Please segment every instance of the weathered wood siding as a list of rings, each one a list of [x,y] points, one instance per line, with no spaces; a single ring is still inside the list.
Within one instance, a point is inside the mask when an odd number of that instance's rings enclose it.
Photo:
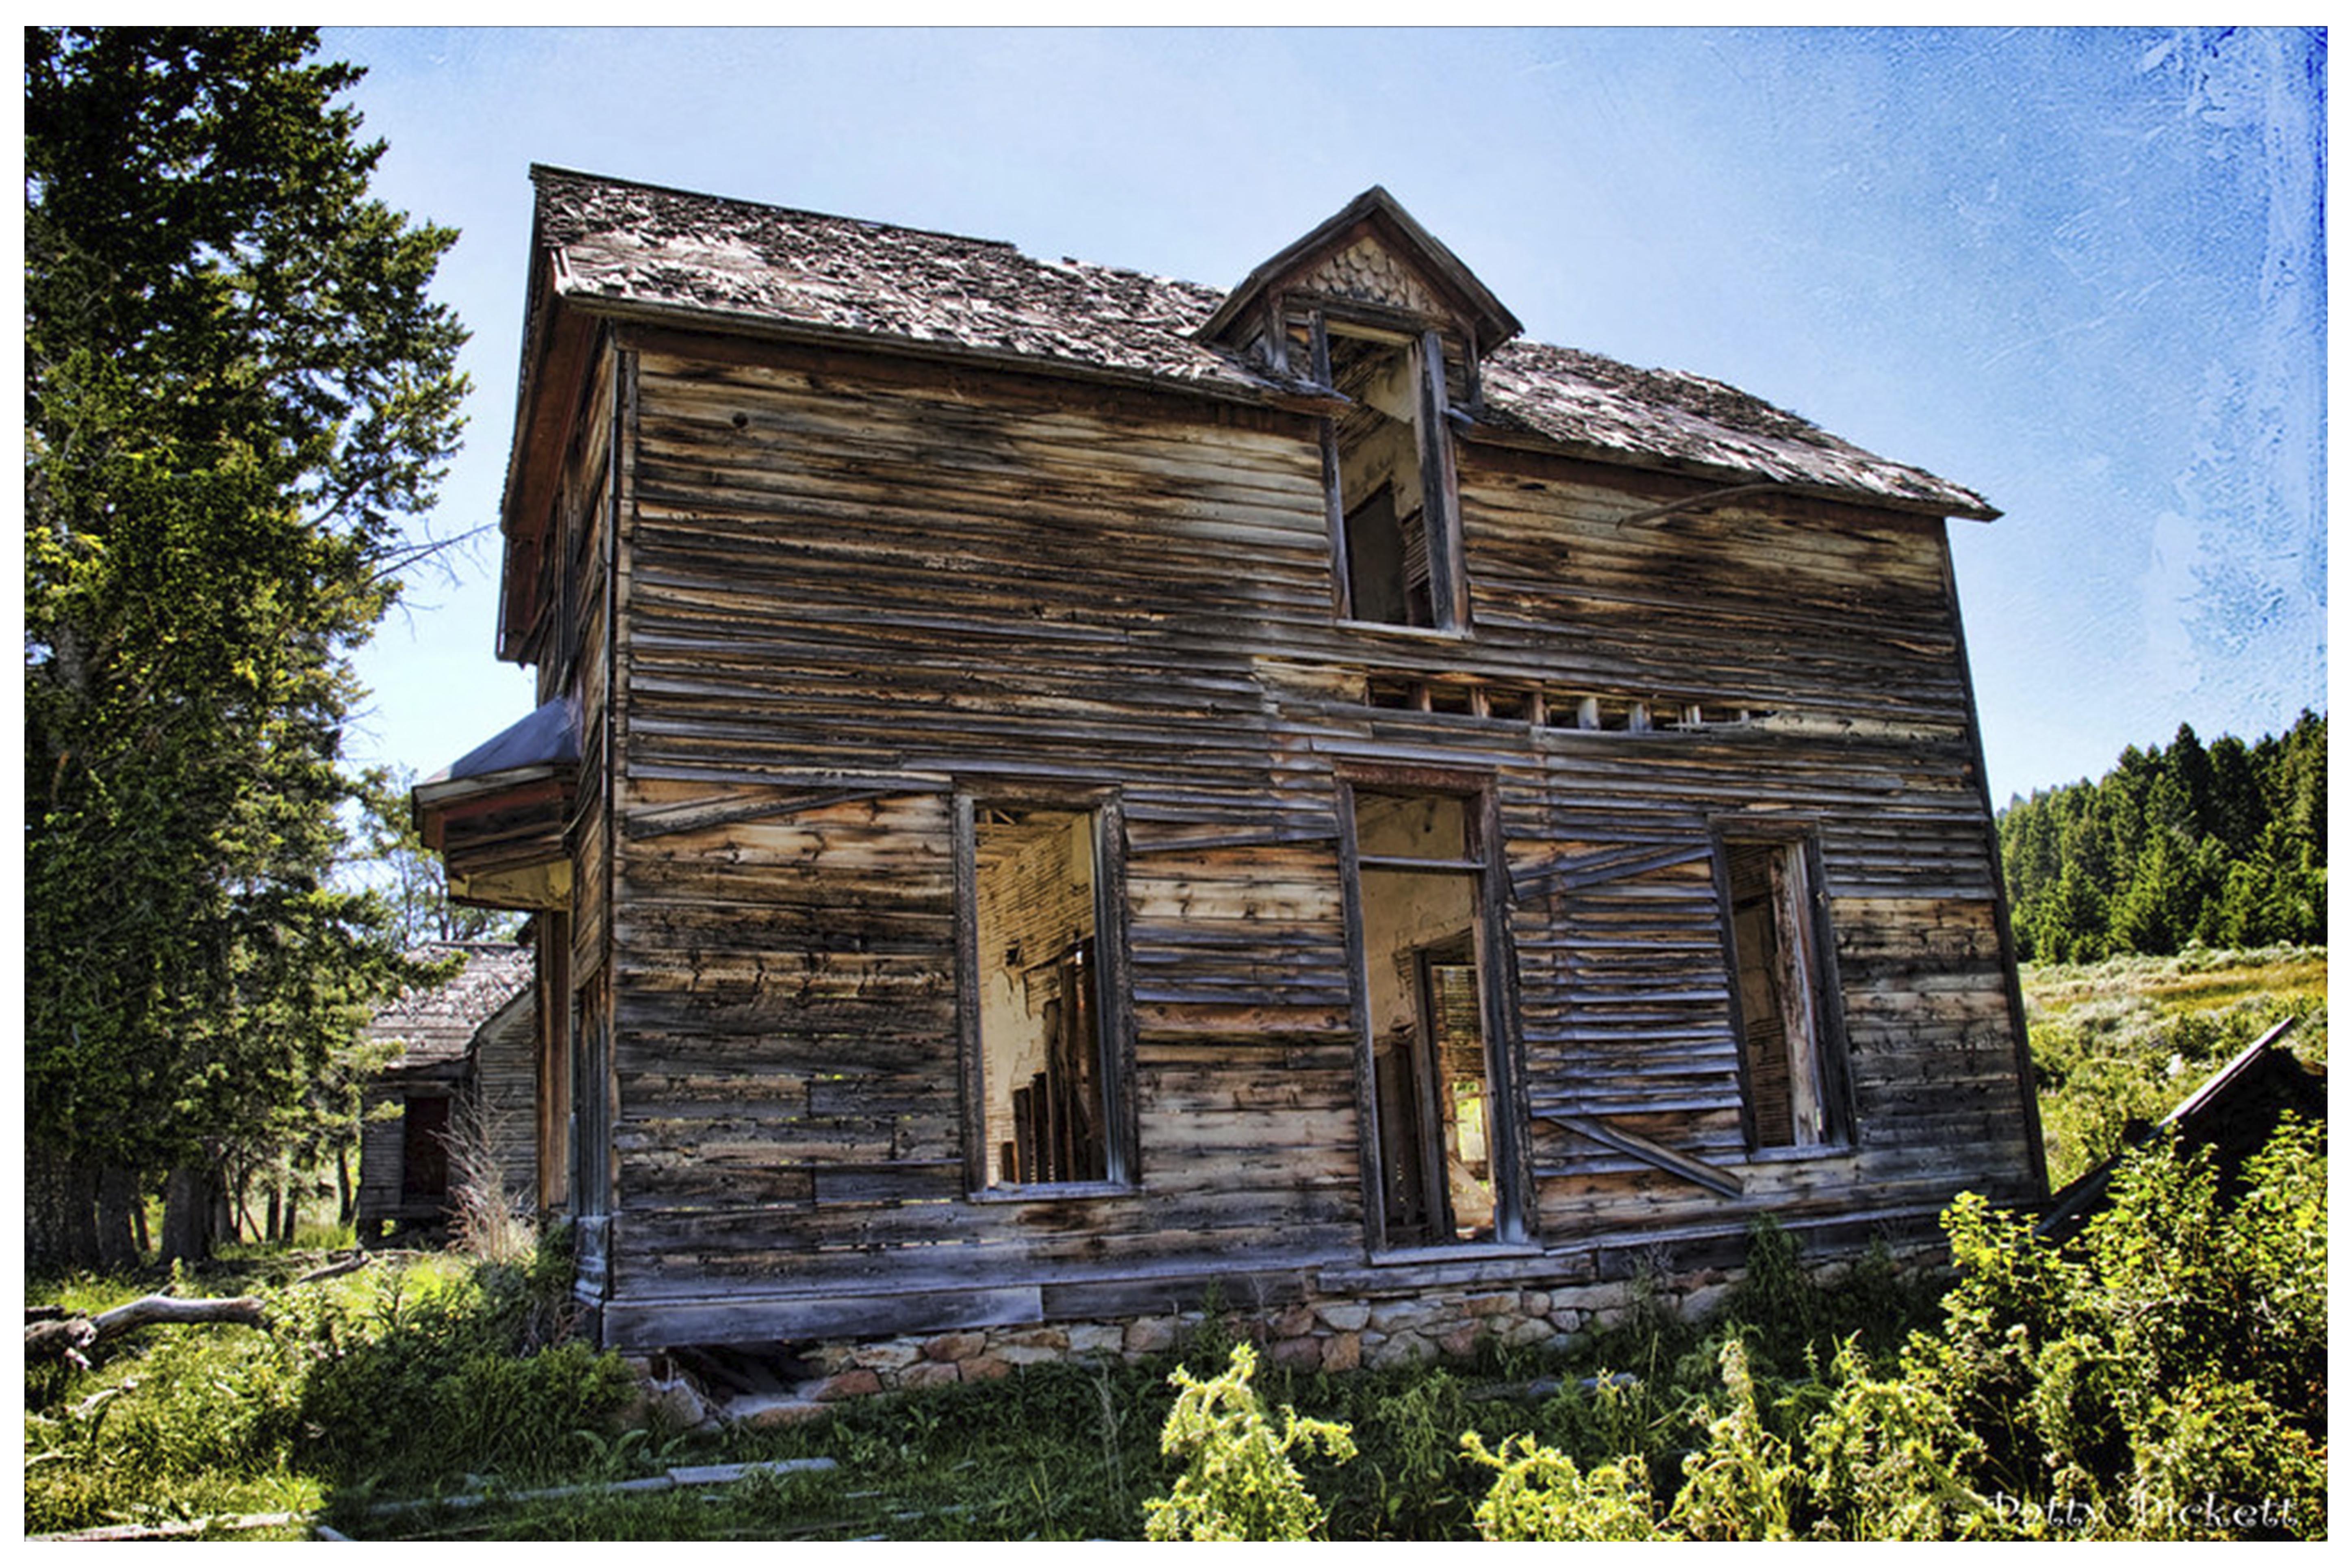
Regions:
[[[1274,1268],[1362,1259],[1358,1053],[1332,769],[1337,762],[1440,764],[1490,776],[1506,840],[1538,1237],[1559,1257],[1660,1228],[1738,1233],[1748,1215],[1916,1217],[1965,1184],[2021,1196],[2032,1167],[1941,524],[1819,505],[1798,516],[1738,510],[1622,529],[1610,520],[1680,492],[1566,461],[1469,447],[1458,452],[1473,637],[1337,626],[1317,424],[1305,416],[636,331],[625,339],[619,628],[610,702],[586,710],[614,748],[610,824],[583,804],[576,962],[589,984],[610,879],[615,1299],[1021,1287],[987,1312],[1124,1300],[1111,1282],[1202,1261]],[[967,1198],[959,1080],[952,793],[1023,784],[1117,785],[1123,802],[1140,1184],[1133,1193],[1045,1200]],[[1833,1157],[1747,1155],[1709,825],[1735,812],[1803,820],[1818,839],[1835,930],[1859,1140]],[[1742,1176],[1748,1195],[1730,1201],[1541,1120],[1549,1112],[1602,1117]],[[1573,729],[1585,699],[1611,723],[1633,710],[1718,721],[1674,730]],[[1370,679],[1435,692],[1427,712],[1366,702]]]
[[[538,1005],[534,986],[520,993],[480,1028],[474,1038],[469,1090],[479,1105],[482,1123],[509,1203],[534,1208],[539,1201],[535,1121]]]
[[[530,657],[538,666],[540,702],[568,697],[579,721],[579,784],[565,837],[573,863],[570,907],[541,934],[541,1005],[539,1010],[537,1077],[541,1112],[536,1139],[539,1184],[542,1196],[589,1220],[604,1213],[609,1202],[610,1173],[581,1181],[580,1140],[609,1103],[610,1063],[598,1033],[576,1028],[582,1016],[609,1016],[612,869],[610,830],[614,771],[613,736],[626,716],[626,692],[614,683],[620,648],[613,632],[625,588],[618,567],[626,473],[615,441],[628,402],[627,362],[613,350],[609,334],[599,333],[593,351],[583,357],[562,469],[550,503],[553,516],[543,614],[530,640]],[[582,1249],[592,1264],[602,1233],[583,1225]]]
[[[373,1237],[387,1224],[404,1217],[403,1194],[405,1093],[373,1084],[362,1093],[358,1186],[355,1197],[355,1222],[362,1238]]]

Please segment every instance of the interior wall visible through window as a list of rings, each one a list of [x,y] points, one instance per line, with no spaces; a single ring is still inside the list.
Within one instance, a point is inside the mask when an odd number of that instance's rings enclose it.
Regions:
[[[978,1007],[982,1080],[985,1185],[993,1186],[1103,1181],[1109,1173],[1102,998],[1099,978],[1095,816],[1071,810],[1009,809],[981,805],[974,816],[974,874]]]
[[[1829,1143],[1836,1132],[1827,1075],[1806,858],[1801,842],[1727,838],[1723,845],[1727,864],[1731,944],[1736,969],[1743,1075],[1753,1142],[1759,1149]]]
[[[1496,1194],[1493,1083],[1488,1062],[1479,936],[1482,868],[1472,850],[1465,800],[1453,796],[1381,794],[1360,789],[1354,794],[1360,914],[1375,1108],[1382,1240],[1391,1247],[1489,1239],[1496,1235]]]
[[[1352,405],[1334,424],[1334,447],[1347,616],[1358,620],[1421,627],[1445,626],[1451,622],[1449,559],[1432,559],[1453,549],[1448,498],[1427,493],[1423,374],[1418,345],[1402,337],[1359,332],[1334,326],[1326,329],[1331,383]]]

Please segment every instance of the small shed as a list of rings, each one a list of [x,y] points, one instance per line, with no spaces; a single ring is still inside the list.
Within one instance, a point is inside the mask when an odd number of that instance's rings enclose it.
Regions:
[[[2243,1165],[2267,1143],[2282,1120],[2291,1114],[2324,1125],[2326,1120],[2326,1084],[2325,1071],[2308,1068],[2280,1043],[2298,1021],[2291,1016],[2272,1028],[2205,1080],[2156,1126],[2133,1138],[2126,1151],[2082,1175],[2055,1195],[2035,1230],[2044,1239],[2063,1240],[2079,1233],[2093,1216],[2109,1205],[2113,1179],[2126,1154],[2162,1137],[2178,1136],[2185,1152],[2210,1148],[2227,1194],[2241,1187]]]
[[[362,1096],[363,1116],[356,1230],[363,1243],[446,1223],[454,1178],[452,1146],[469,1127],[478,1126],[488,1142],[510,1200],[537,1201],[533,1110],[536,1017],[532,949],[508,941],[430,942],[410,956],[425,962],[462,956],[464,967],[441,985],[405,992],[379,1014],[369,1027],[371,1038],[397,1042],[401,1051],[370,1083]]]

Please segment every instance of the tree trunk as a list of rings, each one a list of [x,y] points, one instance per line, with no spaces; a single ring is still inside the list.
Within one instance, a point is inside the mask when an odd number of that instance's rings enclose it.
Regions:
[[[194,1300],[157,1295],[145,1297],[95,1316],[51,1319],[27,1322],[25,1339],[27,1362],[69,1357],[79,1360],[82,1350],[152,1323],[194,1324],[231,1323],[259,1327],[268,1325],[264,1303],[257,1298]]]
[[[339,1206],[338,1225],[346,1226],[352,1224],[355,1216],[355,1205],[350,1164],[351,1152],[348,1148],[339,1148],[336,1152],[336,1169]]]
[[[110,1164],[100,1171],[97,1186],[96,1238],[100,1267],[113,1271],[135,1268],[142,1254],[133,1229],[133,1214],[143,1207],[138,1179],[133,1173]]]
[[[235,1242],[244,1242],[252,1227],[248,1199],[251,1177],[250,1166],[243,1166],[237,1170],[233,1180],[223,1184],[222,1221],[215,1231]]]
[[[275,1243],[279,1237],[284,1185],[281,1175],[274,1173],[268,1190],[264,1224],[264,1239]]]
[[[215,1220],[219,1203],[218,1172],[210,1163],[184,1163],[173,1167],[167,1180],[161,1253],[162,1261],[205,1262],[211,1258],[215,1235]]]
[[[28,1268],[37,1270],[94,1268],[100,1263],[96,1213],[98,1177],[95,1169],[52,1148],[29,1144],[26,1151],[26,1252]]]
[[[225,1239],[232,1241],[242,1238],[231,1204],[230,1193],[225,1166],[214,1165],[210,1176],[211,1219],[208,1230],[209,1244],[216,1247]]]

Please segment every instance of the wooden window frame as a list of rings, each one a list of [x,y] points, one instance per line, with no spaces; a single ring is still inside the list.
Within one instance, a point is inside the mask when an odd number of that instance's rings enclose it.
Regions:
[[[1482,773],[1416,766],[1341,763],[1334,774],[1349,980],[1356,1042],[1357,1122],[1368,1257],[1475,1252],[1486,1247],[1523,1248],[1536,1241],[1531,1144],[1519,1023],[1517,968],[1509,926],[1510,885],[1494,779]],[[1473,931],[1489,1089],[1486,1134],[1496,1198],[1492,1240],[1391,1241],[1386,1232],[1374,1029],[1367,972],[1362,874],[1367,869],[1458,870],[1475,877]],[[1360,789],[1370,794],[1448,795],[1465,802],[1465,854],[1459,862],[1417,864],[1360,853],[1355,800]]]
[[[1732,816],[1710,822],[1711,846],[1728,1006],[1733,1031],[1743,1138],[1750,1156],[1845,1152],[1856,1145],[1857,1134],[1851,1084],[1850,1051],[1817,824]],[[1759,1140],[1756,1086],[1751,1083],[1749,1026],[1741,995],[1739,946],[1736,936],[1731,853],[1734,845],[1768,845],[1788,858],[1803,876],[1806,908],[1799,926],[1807,946],[1798,956],[1798,972],[1810,1003],[1815,1084],[1822,1110],[1823,1133],[1821,1141],[1766,1144]]]
[[[1348,626],[1430,636],[1466,637],[1472,634],[1456,467],[1447,411],[1446,355],[1443,332],[1423,321],[1362,307],[1339,309],[1328,304],[1313,307],[1307,317],[1316,380],[1331,385],[1331,333],[1393,344],[1406,352],[1417,392],[1412,426],[1420,468],[1423,536],[1427,555],[1432,626],[1360,618],[1355,612],[1337,418],[1326,416],[1320,423],[1327,524],[1332,558],[1334,606],[1337,619]]]
[[[573,1002],[571,984],[572,924],[568,910],[549,910],[538,915],[536,997],[539,1027],[535,1118],[537,1150],[537,1205],[541,1214],[569,1212],[572,1204],[575,1135],[573,1092]]]
[[[1127,934],[1126,832],[1122,802],[1115,788],[992,782],[956,791],[951,803],[956,906],[958,1025],[965,1192],[975,1202],[1015,1202],[1132,1194],[1141,1186],[1131,972]],[[1096,1182],[991,1184],[988,1179],[987,1081],[982,1027],[981,963],[978,945],[978,816],[982,808],[1084,814],[1091,821],[1095,889],[1095,976],[1105,1142],[1105,1176]]]

